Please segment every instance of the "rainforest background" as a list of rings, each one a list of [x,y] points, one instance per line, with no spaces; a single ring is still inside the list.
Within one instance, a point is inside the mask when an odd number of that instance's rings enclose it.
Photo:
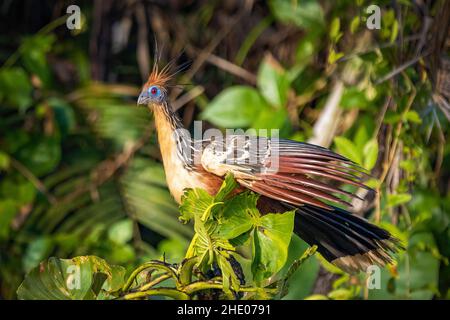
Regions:
[[[172,90],[170,98],[188,128],[195,120],[206,120],[205,128],[278,128],[282,137],[319,144],[333,149],[370,170],[373,177],[368,183],[378,192],[375,196],[359,193],[366,201],[355,206],[355,212],[387,228],[404,242],[407,250],[397,255],[397,265],[382,269],[380,289],[368,289],[363,277],[344,274],[315,255],[303,263],[290,280],[290,290],[284,299],[450,299],[450,145],[449,141],[450,99],[450,3],[446,1],[364,0],[324,1],[320,0],[216,1],[173,0],[135,1],[2,1],[0,7],[0,299],[17,299],[16,291],[27,273],[49,257],[69,258],[84,255],[95,255],[129,270],[150,259],[182,260],[194,228],[178,222],[179,210],[167,190],[151,114],[146,108],[136,106],[136,99],[154,61],[155,42],[160,44],[162,62],[177,58],[179,63],[190,61],[190,68],[176,76],[182,87]],[[81,9],[80,29],[67,28],[66,9],[73,4]],[[298,258],[308,245],[295,236],[290,243],[288,261]],[[370,28],[370,17],[377,9],[368,9],[372,4],[380,8],[380,28]]]

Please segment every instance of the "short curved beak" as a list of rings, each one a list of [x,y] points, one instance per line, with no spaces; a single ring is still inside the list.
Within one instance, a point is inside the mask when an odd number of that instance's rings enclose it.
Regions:
[[[137,101],[137,105],[147,105],[150,99],[147,92],[145,91],[143,91],[139,96]]]

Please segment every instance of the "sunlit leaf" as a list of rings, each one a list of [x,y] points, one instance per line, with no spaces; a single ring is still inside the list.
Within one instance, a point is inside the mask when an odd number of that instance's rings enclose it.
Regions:
[[[363,155],[364,159],[363,166],[365,169],[370,170],[375,166],[378,156],[378,143],[376,139],[372,139],[366,143],[363,150]]]
[[[223,91],[212,100],[201,116],[204,119],[218,126],[226,128],[232,128],[249,127],[261,111],[263,109],[268,109],[269,107],[267,103],[256,90],[250,87],[242,86],[234,86]]]
[[[110,227],[108,231],[108,235],[109,239],[120,244],[124,244],[131,240],[133,235],[133,224],[132,220],[128,219],[124,219],[126,220],[122,220],[115,223]]]
[[[334,141],[337,148],[338,153],[359,164],[362,164],[362,157],[361,150],[358,150],[358,149],[353,142],[348,139],[344,137],[340,136],[341,137],[335,137]]]
[[[411,194],[405,194],[407,193],[403,194],[389,194],[387,197],[387,203],[388,207],[393,207],[398,206],[402,204],[406,203],[410,201],[412,197]]]
[[[291,211],[281,214],[267,214],[261,217],[258,222],[253,235],[253,256],[252,271],[257,282],[279,271],[285,264],[288,254],[288,247],[291,239],[295,212]]]
[[[287,99],[287,95],[290,83],[290,82],[284,69],[272,56],[268,55],[264,59],[259,68],[257,81],[259,90],[264,97],[270,104],[279,108],[285,106]]]

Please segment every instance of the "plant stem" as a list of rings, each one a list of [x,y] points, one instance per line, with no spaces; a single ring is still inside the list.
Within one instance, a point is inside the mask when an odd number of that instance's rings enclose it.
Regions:
[[[168,272],[170,276],[176,279],[177,279],[177,275],[174,269],[167,264],[163,262],[159,261],[151,261],[146,263],[145,263],[134,270],[123,287],[122,288],[122,292],[128,291],[133,282],[138,275],[139,273],[148,268],[161,269]]]
[[[164,274],[150,282],[145,284],[138,289],[139,292],[145,291],[162,282],[172,277],[173,276],[168,274]]]
[[[222,282],[197,281],[186,286],[182,289],[185,292],[190,295],[194,293],[199,291],[213,289],[217,289],[222,290],[223,286]],[[255,287],[241,287],[237,290],[240,292],[257,292],[262,289],[261,288]],[[263,290],[269,293],[276,293],[278,289],[272,288],[263,288]]]
[[[181,264],[179,271],[179,281],[182,286],[186,285],[191,282],[192,278],[192,272],[194,267],[197,263],[198,261],[198,257],[194,257],[186,260]]]
[[[156,288],[152,289],[149,289],[149,290],[130,293],[123,296],[122,298],[126,300],[131,300],[140,298],[144,298],[150,296],[164,296],[172,298],[178,300],[188,300],[191,298],[187,294],[183,292],[176,289],[170,288]]]

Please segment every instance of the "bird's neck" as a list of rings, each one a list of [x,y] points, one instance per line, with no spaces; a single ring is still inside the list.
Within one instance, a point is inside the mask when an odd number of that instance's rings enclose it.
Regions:
[[[170,169],[171,166],[176,165],[186,165],[186,160],[181,151],[181,145],[183,144],[190,143],[190,139],[180,134],[180,131],[184,129],[183,125],[180,119],[172,109],[170,104],[166,103],[162,105],[155,106],[153,109],[155,120],[155,125],[158,137],[158,140],[164,165],[166,169]]]
[[[180,119],[177,115],[172,109],[171,105],[166,102],[165,103],[155,106],[153,110],[155,118],[155,123],[156,129],[158,133],[168,132],[172,132],[178,129],[184,129],[183,125]]]

